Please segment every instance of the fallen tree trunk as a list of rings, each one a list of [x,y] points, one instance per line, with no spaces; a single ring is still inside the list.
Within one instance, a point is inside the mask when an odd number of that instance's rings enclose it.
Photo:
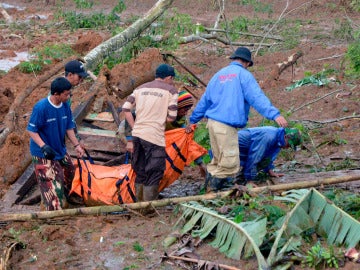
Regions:
[[[125,45],[135,37],[140,35],[142,31],[149,27],[158,17],[162,15],[167,8],[172,4],[173,0],[159,0],[145,15],[144,17],[139,19],[126,29],[122,32],[97,46],[84,57],[85,63],[86,68],[90,70],[94,70],[102,61],[105,57],[114,52],[118,51]]]
[[[7,24],[9,24],[13,22],[13,21],[12,17],[8,14],[4,8],[3,7],[1,2],[0,5],[0,12],[1,14],[4,18]]]
[[[225,191],[216,193],[210,193],[203,195],[175,198],[170,198],[146,202],[141,202],[121,205],[105,206],[87,207],[53,211],[48,211],[28,213],[5,213],[0,216],[0,221],[22,221],[34,219],[47,219],[64,216],[89,215],[97,215],[106,213],[126,211],[128,209],[136,210],[151,207],[162,207],[167,205],[180,203],[190,201],[211,200],[223,198],[227,197],[232,194],[234,190]],[[328,185],[360,180],[360,170],[354,175],[328,178],[289,183],[270,186],[259,187],[251,189],[251,192],[255,193],[281,191],[304,188],[317,187],[323,185]]]

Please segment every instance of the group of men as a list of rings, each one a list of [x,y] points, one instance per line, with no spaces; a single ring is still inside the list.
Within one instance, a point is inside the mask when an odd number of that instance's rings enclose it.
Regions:
[[[282,175],[273,171],[273,163],[281,148],[295,147],[301,143],[301,136],[298,130],[287,128],[288,122],[273,105],[263,92],[254,77],[248,69],[253,63],[250,50],[240,46],[230,57],[231,63],[217,72],[211,79],[204,93],[194,109],[187,124],[185,116],[194,104],[192,96],[186,91],[178,92],[174,85],[175,71],[173,67],[167,64],[162,64],[157,67],[154,80],[137,87],[121,107],[131,133],[127,135],[127,148],[132,154],[131,165],[136,174],[135,183],[135,190],[138,201],[147,201],[157,199],[159,186],[166,167],[165,130],[176,128],[185,128],[186,132],[193,132],[191,126],[206,117],[210,139],[212,158],[206,169],[201,158],[196,161],[212,192],[220,190],[231,182],[244,184],[248,181],[255,181],[259,171],[263,170],[271,176],[278,177]],[[50,96],[39,101],[34,107],[27,129],[30,135],[30,149],[35,167],[36,178],[39,184],[45,210],[60,210],[73,199],[69,194],[74,173],[74,167],[65,145],[65,135],[69,138],[79,157],[84,156],[84,146],[74,132],[75,126],[69,103],[71,87],[78,84],[88,75],[81,62],[75,60],[65,65],[65,77],[56,78],[52,83]],[[243,128],[247,125],[250,107],[254,108],[263,116],[276,122],[280,127]]]

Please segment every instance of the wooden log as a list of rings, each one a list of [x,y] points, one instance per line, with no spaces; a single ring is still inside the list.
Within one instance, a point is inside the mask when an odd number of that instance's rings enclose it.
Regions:
[[[86,207],[53,211],[47,211],[28,213],[5,213],[0,216],[0,221],[10,221],[15,220],[22,221],[34,219],[48,219],[63,216],[90,215],[97,215],[106,213],[126,211],[128,209],[137,210],[150,207],[162,207],[171,204],[176,204],[189,201],[212,200],[228,197],[229,195],[233,194],[234,190],[229,190],[216,193],[210,193],[203,195],[175,198],[168,198],[159,200],[120,205],[106,206]],[[294,189],[316,187],[323,185],[329,185],[360,180],[360,171],[355,171],[353,175],[338,177],[333,177],[322,179],[318,179],[299,182],[282,184],[271,186],[252,188],[250,191],[254,193],[259,193],[290,190]]]
[[[106,41],[102,43],[89,52],[84,58],[86,68],[90,70],[94,70],[107,56],[113,52],[120,51],[122,47],[138,36],[146,29],[159,17],[171,6],[173,0],[160,0],[141,18],[140,18],[122,32],[118,34]]]

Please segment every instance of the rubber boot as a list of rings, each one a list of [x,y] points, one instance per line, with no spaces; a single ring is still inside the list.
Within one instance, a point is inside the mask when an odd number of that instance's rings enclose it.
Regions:
[[[149,201],[158,199],[159,192],[158,191],[159,186],[158,185],[155,185],[151,186],[143,186],[143,197],[144,201]]]
[[[158,190],[159,186],[157,185],[153,185],[155,186],[143,186],[143,197],[144,201],[150,201],[158,199],[158,194],[159,194]],[[149,205],[149,206],[140,210],[140,213],[143,215],[150,216],[155,214],[155,208],[151,205]]]
[[[138,202],[144,201],[143,200],[143,186],[144,188],[143,184],[141,184],[135,183],[135,193],[137,201]]]

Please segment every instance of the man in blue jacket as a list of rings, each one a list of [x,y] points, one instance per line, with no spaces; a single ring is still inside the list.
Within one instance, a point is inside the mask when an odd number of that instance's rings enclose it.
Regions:
[[[218,71],[211,79],[204,93],[190,117],[190,124],[194,124],[198,122],[203,118],[208,118],[207,126],[209,130],[211,148],[213,156],[212,160],[207,167],[208,174],[207,179],[212,190],[219,190],[229,178],[236,178],[240,171],[239,149],[237,129],[245,127],[248,121],[250,106],[254,107],[260,114],[267,118],[276,122],[280,127],[287,127],[287,121],[273,105],[263,92],[252,74],[247,68],[253,65],[250,50],[244,47],[240,47],[229,57],[233,61],[227,66]]]
[[[268,126],[262,127],[248,128],[238,131],[238,141],[240,149],[240,164],[242,168],[242,175],[245,181],[245,183],[249,181],[255,181],[259,179],[258,172],[263,172],[272,177],[280,177],[285,174],[275,173],[273,170],[275,167],[273,163],[276,159],[281,149],[290,147],[294,150],[296,150],[296,146],[300,145],[302,141],[300,131],[294,128],[279,128]]]

